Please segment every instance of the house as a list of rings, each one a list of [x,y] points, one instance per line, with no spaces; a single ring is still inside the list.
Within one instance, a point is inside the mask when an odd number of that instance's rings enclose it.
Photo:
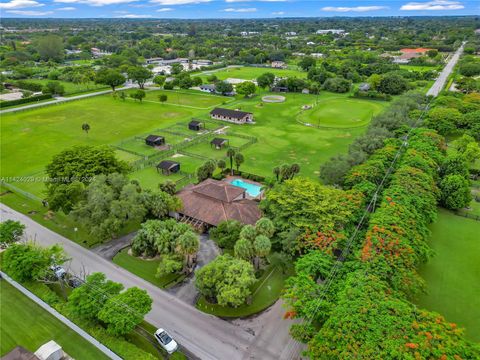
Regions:
[[[149,135],[145,140],[146,145],[154,147],[156,146],[160,146],[165,144],[165,139],[163,136],[153,135]]]
[[[301,52],[294,52],[293,51],[292,56],[301,57],[306,55],[305,53]]]
[[[433,50],[429,48],[404,48],[399,50],[402,54],[402,55],[406,55],[407,54],[414,57],[419,57],[425,55],[429,50]]]
[[[257,202],[246,198],[246,190],[232,185],[227,182],[212,179],[208,179],[197,185],[188,185],[177,194],[182,203],[182,208],[174,215],[178,219],[187,221],[196,224],[200,223],[206,227],[215,226],[224,221],[229,220],[235,220],[241,223],[254,225],[261,215]]]
[[[201,59],[197,60],[193,60],[192,63],[195,64],[199,65],[200,66],[208,66],[213,65],[213,61],[209,60]]]
[[[167,175],[167,176],[173,173],[177,173],[180,169],[180,163],[173,161],[167,160],[163,160],[163,161],[156,165],[157,171],[161,171],[163,175]]]
[[[210,143],[212,147],[213,147],[218,150],[219,150],[228,145],[229,140],[222,138],[214,138]]]
[[[317,30],[316,33],[318,35],[332,34],[339,35],[345,34],[345,30],[341,29],[323,29],[321,30]]]
[[[307,42],[306,44],[310,46],[315,45],[315,43],[311,41]]]
[[[311,91],[307,88],[303,88],[305,89],[302,89],[302,94],[309,94],[310,92]]]
[[[163,60],[163,58],[159,57],[153,57],[155,58],[151,58],[145,59],[146,64],[160,64]]]
[[[198,131],[202,130],[205,126],[204,125],[201,121],[195,120],[191,120],[188,125],[189,130]]]
[[[235,110],[220,108],[214,108],[210,113],[211,118],[213,119],[225,121],[240,124],[248,123],[253,122],[253,114],[249,112],[246,112]]]
[[[322,53],[311,53],[310,56],[316,58],[320,58],[324,57],[324,54]]]
[[[216,86],[213,84],[203,84],[199,86],[201,92],[215,93],[216,91]]]
[[[285,62],[281,61],[272,61],[271,63],[271,67],[274,68],[284,69],[288,67],[287,66]]]
[[[293,31],[289,31],[291,32],[285,32],[285,35],[288,36],[297,36],[297,33]]]
[[[35,354],[26,349],[21,346],[16,346],[16,347],[12,349],[9,353],[4,354],[1,359],[4,360],[40,360]]]

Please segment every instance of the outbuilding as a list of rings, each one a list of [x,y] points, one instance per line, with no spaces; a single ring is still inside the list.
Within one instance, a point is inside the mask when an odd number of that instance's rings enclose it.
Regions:
[[[219,150],[228,145],[229,140],[222,138],[214,138],[210,143],[212,147],[216,148],[215,149]]]
[[[163,175],[167,175],[167,176],[173,173],[177,173],[180,169],[180,163],[173,161],[167,160],[165,160],[161,162],[156,166],[157,170],[157,171],[161,171]]]
[[[161,146],[165,144],[165,139],[163,136],[155,135],[149,135],[145,140],[146,145],[154,147],[157,146]]]
[[[222,108],[214,108],[210,113],[211,118],[224,121],[240,124],[249,123],[253,122],[253,113],[247,112]]]
[[[188,126],[189,130],[198,131],[202,130],[204,128],[204,124],[200,121],[196,120],[193,120],[189,122]]]

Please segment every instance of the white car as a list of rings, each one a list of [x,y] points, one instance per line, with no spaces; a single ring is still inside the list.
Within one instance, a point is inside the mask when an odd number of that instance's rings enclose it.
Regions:
[[[164,330],[164,329],[160,328],[154,333],[155,337],[161,346],[166,350],[168,354],[172,354],[174,352],[178,349],[178,345],[175,340],[174,341],[170,335]]]

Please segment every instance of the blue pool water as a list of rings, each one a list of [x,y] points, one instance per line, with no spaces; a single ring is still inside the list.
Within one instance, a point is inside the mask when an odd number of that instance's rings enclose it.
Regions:
[[[240,179],[235,179],[229,183],[233,185],[239,187],[244,188],[249,195],[253,197],[255,197],[259,195],[261,191],[261,187],[257,185],[246,182]]]

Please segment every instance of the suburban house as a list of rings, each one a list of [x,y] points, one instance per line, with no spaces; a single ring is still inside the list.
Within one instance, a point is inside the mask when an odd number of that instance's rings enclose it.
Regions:
[[[155,58],[151,58],[145,59],[145,61],[147,65],[150,64],[161,64],[159,63],[163,62],[163,58],[159,57],[153,57]]]
[[[249,112],[246,112],[235,110],[220,108],[214,108],[210,113],[211,118],[213,119],[230,122],[240,124],[249,123],[253,122],[253,114]]]
[[[188,125],[188,129],[191,130],[195,131],[199,131],[205,128],[204,123],[198,120],[191,120]]]
[[[167,160],[163,160],[156,166],[157,170],[162,172],[162,174],[167,175],[167,176],[173,173],[177,173],[180,169],[180,165],[178,162]]]
[[[400,56],[394,56],[393,59],[393,63],[401,64],[405,64],[409,63],[412,59],[420,57],[425,55],[431,49],[427,48],[404,48],[399,50],[401,54]]]
[[[145,140],[146,145],[154,147],[156,146],[160,146],[165,144],[165,139],[163,136],[153,135],[149,135]]]
[[[234,186],[226,182],[212,179],[208,179],[196,185],[189,184],[177,194],[182,203],[182,209],[173,215],[180,221],[185,221],[195,226],[209,227],[216,226],[220,223],[227,220],[236,220],[244,224],[255,224],[261,215],[257,202],[246,198],[246,190],[242,188]]]
[[[285,62],[281,61],[272,61],[271,63],[271,67],[274,68],[284,69],[288,67],[287,66]]]
[[[218,150],[222,149],[223,147],[228,145],[229,141],[227,139],[221,138],[214,138],[210,143],[212,147],[213,147]]]
[[[199,60],[193,60],[192,63],[195,64],[199,65],[200,66],[208,66],[213,65],[213,61],[209,60],[201,59],[197,59]]]
[[[199,86],[201,92],[215,93],[216,91],[216,86],[213,84],[203,84]]]
[[[345,34],[345,30],[341,29],[320,29],[322,30],[317,30],[316,33],[317,34],[319,35],[330,34],[340,35]]]
[[[322,53],[311,53],[310,56],[316,58],[320,58],[324,57],[324,54]]]
[[[288,36],[297,36],[297,33],[293,31],[289,31],[291,32],[285,32],[285,35]]]

